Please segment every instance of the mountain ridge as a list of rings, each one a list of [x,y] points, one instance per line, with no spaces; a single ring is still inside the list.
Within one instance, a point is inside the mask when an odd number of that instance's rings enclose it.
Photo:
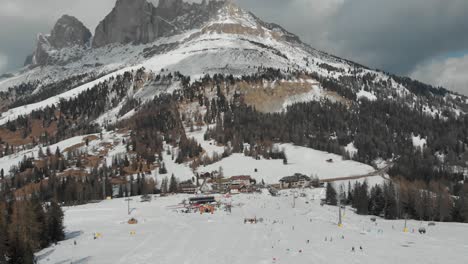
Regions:
[[[116,14],[116,10],[127,5],[136,5],[134,10],[138,11],[142,8],[151,11],[149,19],[135,21],[137,34],[126,40],[120,35],[113,39],[98,38],[94,35],[93,43],[100,42],[103,46],[77,45],[73,47],[69,45],[49,45],[53,50],[41,49],[34,57],[43,57],[46,63],[26,68],[15,76],[0,81],[0,91],[21,83],[41,80],[41,84],[37,85],[32,89],[34,94],[40,92],[47,84],[59,82],[76,75],[102,76],[102,80],[115,76],[115,72],[143,67],[150,71],[157,72],[162,70],[177,71],[190,77],[194,80],[206,74],[231,74],[238,76],[253,74],[260,68],[276,68],[285,71],[291,70],[317,73],[318,77],[342,82],[345,77],[350,89],[357,93],[364,89],[372,94],[381,93],[380,98],[394,98],[414,94],[404,84],[423,87],[431,93],[451,94],[456,97],[455,93],[430,87],[411,80],[392,75],[376,70],[372,70],[364,66],[315,49],[301,41],[300,38],[273,23],[264,22],[253,14],[240,8],[229,1],[214,1],[188,4],[180,0],[162,1],[156,7],[144,0],[133,1],[125,0],[118,0],[113,10],[107,15],[96,29],[96,33],[106,25],[113,25],[115,19],[120,22],[121,18],[107,19],[123,14]],[[159,36],[143,33],[139,28],[151,30],[145,25],[152,22],[151,17],[162,10],[172,9],[180,9],[174,14],[167,14],[166,18],[174,18],[171,23],[188,26],[175,31],[169,31]],[[353,84],[353,78],[368,78],[369,84]],[[204,10],[209,15],[200,20],[200,10]],[[180,6],[193,7],[195,11],[182,10]],[[44,43],[49,39],[42,37]],[[380,83],[385,82],[385,89]],[[199,21],[193,24],[187,22]]]

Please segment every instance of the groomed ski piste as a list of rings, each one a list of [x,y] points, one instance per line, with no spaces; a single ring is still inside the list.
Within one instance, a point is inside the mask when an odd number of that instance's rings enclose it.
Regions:
[[[389,221],[378,218],[375,223],[371,221],[370,216],[357,216],[348,206],[343,212],[343,227],[338,227],[338,206],[320,206],[320,199],[324,194],[324,188],[312,189],[282,190],[279,196],[273,197],[265,189],[262,193],[252,194],[241,194],[230,197],[215,195],[218,200],[232,205],[231,213],[217,209],[213,214],[183,213],[176,209],[181,201],[194,195],[178,195],[163,197],[156,197],[150,202],[140,202],[139,196],[130,201],[131,215],[127,212],[127,201],[123,199],[108,200],[93,204],[64,208],[67,239],[37,253],[38,263],[113,263],[165,263],[169,264],[184,263],[228,264],[235,263],[286,263],[290,264],[313,263],[419,263],[423,264],[434,263],[465,263],[467,258],[468,242],[466,238],[468,225],[456,223],[438,223],[434,226],[428,226],[428,222],[408,221],[408,232],[404,234],[404,220]],[[264,219],[255,224],[243,223],[245,218]],[[138,220],[137,224],[131,225],[126,222],[132,217]],[[417,232],[420,227],[425,227],[427,231],[423,236]]]

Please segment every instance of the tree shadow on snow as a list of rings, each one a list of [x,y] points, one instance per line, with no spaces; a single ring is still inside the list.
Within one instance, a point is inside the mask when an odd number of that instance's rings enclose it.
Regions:
[[[72,231],[74,232],[69,232],[65,234],[65,240],[68,240],[73,239],[77,237],[78,237],[83,234],[83,231]]]
[[[38,262],[39,261],[47,257],[52,254],[55,250],[56,249],[53,249],[49,250],[43,253],[44,254],[36,255],[35,258]]]

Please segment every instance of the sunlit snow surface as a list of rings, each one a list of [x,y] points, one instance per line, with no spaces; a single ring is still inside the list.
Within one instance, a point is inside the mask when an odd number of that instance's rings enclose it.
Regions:
[[[277,146],[280,151],[284,149],[289,163],[285,165],[282,160],[270,160],[264,159],[256,160],[243,154],[234,154],[218,162],[208,166],[199,168],[199,172],[210,172],[218,170],[221,166],[225,177],[244,175],[249,175],[259,182],[263,180],[268,183],[278,183],[281,178],[285,176],[290,176],[296,173],[301,173],[310,176],[317,176],[321,179],[327,179],[340,178],[363,175],[375,171],[371,166],[357,162],[348,160],[343,160],[341,156],[308,148],[297,146],[290,144],[281,144]],[[367,178],[368,183],[373,185],[383,182],[383,178],[379,176]],[[331,159],[334,162],[326,162]]]
[[[177,263],[198,263],[217,264],[229,263],[246,264],[283,263],[287,264],[332,263],[380,263],[384,264],[405,263],[423,264],[432,263],[456,264],[465,263],[468,244],[466,237],[468,224],[438,223],[433,227],[428,227],[426,222],[408,221],[409,233],[403,233],[404,220],[395,221],[377,220],[377,224],[372,223],[369,216],[358,216],[348,208],[344,211],[344,228],[337,227],[337,207],[320,206],[320,198],[323,194],[323,189],[304,190],[306,197],[298,197],[292,209],[293,195],[287,190],[279,197],[273,197],[266,194],[238,195],[226,200],[233,204],[232,214],[217,210],[213,215],[187,214],[177,213],[167,207],[176,205],[188,196],[180,195],[154,199],[151,203],[140,203],[137,196],[131,201],[132,215],[127,215],[127,203],[123,198],[94,204],[65,208],[65,225],[69,239],[41,251],[37,255],[41,264],[56,263],[133,263],[137,264],[150,263],[172,264]],[[244,218],[264,218],[264,222],[256,224],[244,224]],[[427,227],[427,234],[421,236],[417,231],[420,226]],[[140,222],[136,225],[126,224],[130,217],[134,217]],[[93,233],[101,233],[101,238],[93,240]]]

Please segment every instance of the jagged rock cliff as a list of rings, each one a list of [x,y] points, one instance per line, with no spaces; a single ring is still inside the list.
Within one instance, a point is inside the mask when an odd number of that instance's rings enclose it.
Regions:
[[[155,39],[160,33],[160,27],[157,16],[155,15],[154,6],[145,0],[118,0],[111,13],[106,16],[104,20],[100,22],[96,29],[95,36],[93,43],[93,47],[101,47],[111,43],[147,43]]]
[[[92,36],[92,35],[89,29],[85,27],[83,23],[76,18],[68,15],[63,15],[57,22],[52,30],[49,40],[50,44],[55,48],[59,49],[76,45],[83,46],[88,44]]]
[[[225,1],[216,1],[204,2],[200,4],[192,3],[187,3],[182,0],[160,0],[157,8],[145,0],[118,0],[115,7],[97,26],[93,43],[93,48],[98,48],[109,44],[116,43],[126,44],[130,43],[135,44],[145,44],[155,41],[157,38],[199,26],[211,17]]]
[[[85,27],[83,23],[76,18],[68,15],[63,15],[56,23],[49,35],[39,34],[37,40],[37,44],[31,60],[27,61],[35,65],[45,65],[51,63],[49,54],[51,50],[60,50],[60,49],[78,46],[79,47],[86,47],[90,42],[92,35],[88,28]]]

